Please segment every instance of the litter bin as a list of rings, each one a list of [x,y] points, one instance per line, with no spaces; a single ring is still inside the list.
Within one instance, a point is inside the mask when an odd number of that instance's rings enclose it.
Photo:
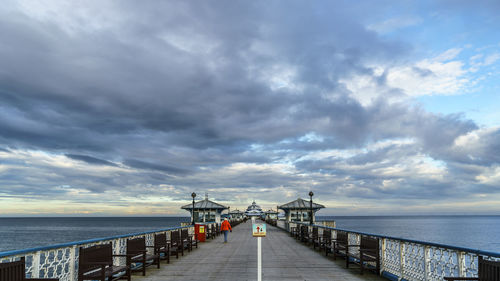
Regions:
[[[206,226],[202,224],[195,224],[195,231],[196,239],[201,242],[205,242],[206,240]]]

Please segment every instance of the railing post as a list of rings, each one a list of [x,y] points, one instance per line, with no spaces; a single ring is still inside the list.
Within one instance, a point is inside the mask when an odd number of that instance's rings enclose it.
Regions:
[[[381,264],[380,269],[381,271],[377,274],[381,275],[382,273],[382,272],[386,271],[386,264],[385,266],[386,260],[386,244],[387,246],[386,238],[382,238],[381,241],[382,245],[381,246],[381,251],[380,255],[381,257],[380,262]]]
[[[124,249],[124,244],[126,244],[126,239],[124,238],[119,238],[112,241],[114,252],[114,254],[120,255],[121,254],[126,254],[126,251],[122,251],[123,247]],[[118,265],[126,265],[126,257],[124,263],[122,263],[123,259],[124,258],[116,257],[117,260],[115,261],[118,261]]]
[[[430,253],[431,247],[426,245],[424,247],[424,267],[425,281],[430,280],[431,265],[430,262]]]
[[[74,245],[70,248],[69,253],[70,258],[69,265],[69,280],[71,281],[75,281],[77,277],[76,274],[75,266],[76,264],[76,245]]]
[[[400,248],[400,275],[399,280],[402,280],[404,276],[405,261],[404,254],[405,249],[405,245],[403,241],[399,240]]]
[[[466,267],[466,256],[465,252],[460,251],[458,252],[457,253],[458,267],[458,271],[459,277],[466,277],[467,268]]]
[[[32,261],[32,278],[39,278],[40,268],[40,261],[41,251],[37,251],[33,256]]]

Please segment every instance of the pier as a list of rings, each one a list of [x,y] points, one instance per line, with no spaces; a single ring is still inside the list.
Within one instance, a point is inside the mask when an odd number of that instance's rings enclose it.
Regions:
[[[302,222],[289,222],[278,220],[276,228],[268,224],[268,236],[262,239],[262,266],[263,280],[373,280],[442,281],[444,276],[473,277],[478,276],[479,261],[484,260],[500,262],[500,253],[407,239],[370,233],[365,233],[328,226],[328,222],[318,222],[313,225]],[[185,251],[183,256],[178,259],[172,256],[168,265],[166,261],[161,262],[161,268],[148,267],[146,276],[134,273],[131,280],[146,281],[175,280],[257,280],[257,238],[251,236],[251,222],[246,222],[234,227],[227,244],[223,244],[222,235],[203,243],[199,243],[199,247],[191,252]],[[31,278],[57,278],[61,281],[77,281],[79,254],[79,247],[85,248],[101,244],[112,243],[114,254],[126,254],[127,240],[144,236],[147,245],[153,245],[155,234],[166,234],[170,239],[173,233],[187,229],[192,236],[196,228],[190,225],[150,231],[74,242],[41,247],[4,252],[0,252],[0,264],[26,259],[25,275]],[[332,239],[337,239],[341,234],[346,235],[350,245],[358,245],[363,236],[378,238],[380,242],[380,270],[379,274],[365,272],[362,276],[357,266],[345,268],[345,259],[341,258],[335,260],[292,237],[289,231],[299,227],[311,233],[317,230],[320,235],[331,232]],[[125,265],[125,258],[118,258],[114,261],[119,265]],[[214,230],[215,223],[209,222],[204,225]]]
[[[229,235],[229,243],[223,243],[223,237],[219,236],[205,243],[200,243],[200,248],[177,260],[173,257],[170,264],[163,263],[161,269],[149,268],[145,277],[135,274],[132,279],[139,281],[190,280],[257,280],[257,238],[251,236],[251,221],[237,225]],[[262,280],[344,280],[348,281],[375,280],[387,280],[372,273],[359,274],[359,270],[355,267],[347,269],[343,268],[345,263],[340,260],[335,261],[330,257],[324,255],[301,243],[296,242],[288,233],[278,228],[268,225],[266,237],[262,238]]]
[[[0,253],[0,263],[11,263],[25,260],[25,276],[32,278],[57,278],[61,281],[78,281],[79,275],[92,274],[97,271],[79,270],[79,260],[87,258],[83,250],[91,247],[97,249],[106,248],[116,256],[105,262],[118,267],[122,276],[129,276],[129,269],[140,268],[144,260],[131,262],[128,243],[132,240],[141,242],[144,248],[141,252],[158,257],[162,245],[178,253],[180,249],[185,249],[179,258],[171,256],[170,263],[163,261],[160,268],[148,267],[145,276],[137,273],[132,274],[132,280],[143,281],[188,280],[258,280],[258,256],[257,252],[258,238],[262,243],[262,280],[345,280],[349,281],[376,280],[441,281],[446,277],[478,277],[482,261],[500,264],[500,253],[491,252],[448,245],[337,228],[334,221],[316,221],[315,212],[325,206],[312,202],[312,191],[309,201],[298,199],[277,207],[285,212],[284,219],[278,219],[274,211],[265,213],[254,203],[247,214],[252,220],[267,219],[267,237],[252,237],[252,223],[238,211],[238,216],[227,218],[233,223],[233,232],[229,234],[229,243],[223,243],[221,228],[222,211],[230,208],[209,200],[207,194],[204,200],[195,202],[196,193],[192,194],[192,203],[181,207],[191,213],[191,222],[179,226],[138,233],[134,233]],[[190,251],[195,237],[200,241],[197,248]],[[332,256],[327,254],[339,255],[336,261]],[[346,267],[352,262],[358,265]],[[103,269],[90,269],[105,272]]]

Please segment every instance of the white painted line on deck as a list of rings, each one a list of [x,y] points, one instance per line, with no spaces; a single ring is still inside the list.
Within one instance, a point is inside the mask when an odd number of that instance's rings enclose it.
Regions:
[[[262,237],[258,237],[257,239],[258,241],[258,251],[257,255],[258,259],[258,276],[257,280],[260,281],[262,280],[262,260],[261,253],[262,255],[261,245],[261,241]]]

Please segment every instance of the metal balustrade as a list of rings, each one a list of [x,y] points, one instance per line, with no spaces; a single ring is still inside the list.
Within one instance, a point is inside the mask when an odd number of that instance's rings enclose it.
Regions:
[[[443,280],[443,276],[476,277],[478,270],[478,256],[482,256],[486,259],[493,260],[500,260],[500,253],[490,252],[447,245],[400,238],[354,231],[318,225],[313,225],[319,228],[320,235],[324,229],[331,229],[332,239],[336,239],[337,231],[342,231],[348,233],[349,243],[359,245],[361,236],[365,235],[380,238],[381,274],[391,280],[426,281]],[[34,278],[58,278],[62,281],[77,281],[78,251],[79,247],[89,247],[94,245],[112,242],[115,254],[126,254],[126,240],[138,237],[145,237],[147,245],[153,245],[154,234],[166,233],[169,239],[171,231],[188,228],[191,236],[194,232],[194,226],[188,226],[168,228],[151,231],[75,242],[15,251],[4,252],[0,253],[0,262],[6,262],[16,260],[22,257],[26,257],[26,276]],[[301,225],[308,225],[307,223],[278,221],[278,227],[287,231],[294,227]],[[116,264],[125,264],[125,259],[121,257],[115,257]]]
[[[0,252],[0,262],[8,262],[17,260],[22,257],[26,257],[26,276],[30,278],[59,278],[60,281],[77,281],[78,257],[78,251],[79,247],[89,247],[94,245],[112,242],[114,254],[126,254],[126,240],[139,237],[145,237],[147,246],[152,246],[154,242],[154,234],[167,233],[167,239],[170,239],[170,235],[171,231],[188,228],[190,236],[194,234],[194,226],[190,225],[188,226],[176,227],[168,228],[145,232],[122,235],[96,239],[87,240],[42,247],[4,252]],[[114,257],[115,264],[120,265],[125,265],[126,261],[124,257]]]
[[[380,238],[381,275],[391,280],[424,281],[441,281],[445,276],[468,277],[477,277],[478,269],[478,256],[491,260],[500,260],[500,253],[491,252],[448,245],[414,240],[348,230],[320,225],[313,225],[321,229],[330,229],[332,234],[332,239],[336,239],[337,231],[348,232],[349,244],[359,245],[362,234],[363,235]],[[299,225],[310,225],[307,223],[298,222],[288,223],[282,221],[277,223],[279,228],[290,232],[290,228]]]

